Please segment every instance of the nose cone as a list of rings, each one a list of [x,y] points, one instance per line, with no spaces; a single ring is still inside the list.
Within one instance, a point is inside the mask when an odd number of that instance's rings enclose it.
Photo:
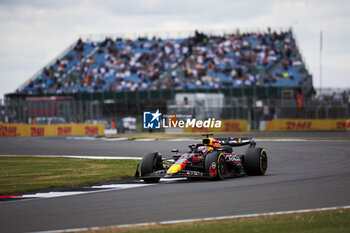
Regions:
[[[171,174],[175,174],[182,169],[182,166],[179,164],[174,164],[167,170],[167,174],[165,175]]]

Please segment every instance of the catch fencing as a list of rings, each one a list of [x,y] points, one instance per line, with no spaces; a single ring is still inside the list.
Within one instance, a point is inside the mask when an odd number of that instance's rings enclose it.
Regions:
[[[128,132],[149,132],[142,127],[143,111],[154,111],[158,110],[163,114],[189,115],[198,120],[204,120],[211,118],[227,121],[221,130],[226,131],[267,130],[271,131],[282,130],[345,130],[349,127],[350,111],[349,104],[344,101],[340,103],[321,103],[313,101],[307,101],[303,107],[297,107],[297,100],[292,97],[285,98],[282,90],[277,91],[275,96],[268,95],[256,96],[257,90],[254,95],[243,96],[235,90],[218,92],[193,93],[181,92],[168,92],[122,93],[103,93],[81,93],[71,97],[73,102],[61,104],[57,103],[56,108],[50,109],[51,104],[41,103],[33,110],[33,104],[28,102],[25,98],[8,98],[0,101],[0,122],[9,123],[32,124],[35,117],[62,117],[66,123],[87,123],[92,120],[103,119],[109,122],[114,121],[119,133]],[[136,121],[135,126],[130,130],[123,127],[125,118],[130,122]],[[272,92],[267,88],[263,93]],[[201,129],[185,130],[186,131],[198,131]],[[244,94],[249,92],[245,89]]]

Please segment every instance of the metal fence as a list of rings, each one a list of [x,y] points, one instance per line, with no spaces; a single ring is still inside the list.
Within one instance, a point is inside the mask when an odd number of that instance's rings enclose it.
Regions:
[[[62,108],[68,108],[57,111],[63,113],[58,116],[65,118],[67,122],[82,122],[93,119],[113,119],[127,117],[135,117],[142,116],[143,111],[154,111],[158,109],[164,114],[172,114],[189,115],[201,120],[209,118],[224,119],[248,119],[262,118],[265,120],[269,120],[281,118],[297,118],[320,119],[345,119],[350,118],[350,109],[348,105],[337,106],[311,107],[297,108],[295,102],[295,107],[284,107],[272,104],[277,101],[266,99],[267,104],[260,106],[254,106],[247,100],[237,100],[235,104],[230,105],[226,104],[222,107],[207,107],[199,105],[194,106],[186,105],[170,105],[166,102],[143,103],[110,101],[86,100],[75,101],[74,111],[72,111],[70,105],[62,105]],[[27,122],[30,116],[28,112],[31,106],[26,100],[19,100],[16,101],[7,99],[6,100],[0,99],[0,121],[5,122],[10,122],[23,123]],[[48,115],[48,111],[42,111],[37,115],[30,115],[33,117],[37,116],[48,117],[54,115]],[[45,105],[41,105],[42,109],[48,107]]]
[[[189,103],[182,103],[184,97],[180,97],[180,103],[175,96],[180,93],[183,96],[185,92],[180,92],[169,91],[167,93],[156,93],[160,95],[168,96],[170,98],[155,98],[154,93],[151,91],[145,94],[137,93],[84,93],[79,96],[74,97],[74,105],[60,105],[66,109],[56,110],[61,114],[49,114],[49,110],[45,111],[41,110],[37,116],[44,117],[56,116],[63,117],[66,122],[77,122],[81,123],[91,120],[103,119],[108,121],[121,122],[126,118],[132,118],[137,119],[138,124],[141,124],[144,111],[156,111],[157,109],[164,114],[171,114],[188,115],[199,120],[204,120],[209,118],[222,119],[244,119],[249,121],[250,129],[259,129],[260,121],[268,121],[276,119],[350,119],[350,107],[348,102],[334,103],[321,104],[318,102],[309,100],[303,108],[298,108],[296,99],[291,95],[284,95],[281,91],[275,92],[277,96],[261,95],[262,96],[251,95],[241,96],[242,92],[248,93],[249,90],[239,90],[238,95],[236,90],[228,90],[222,91],[201,93],[204,99],[188,99]],[[20,98],[8,98],[0,100],[0,121],[12,123],[31,123],[31,120],[37,115],[29,114],[31,106],[24,96]],[[252,93],[265,93],[274,89],[268,90],[260,89],[252,90]],[[197,95],[198,93],[193,92],[188,95]],[[46,108],[47,105],[42,105],[41,109]],[[210,95],[218,97],[210,99]]]

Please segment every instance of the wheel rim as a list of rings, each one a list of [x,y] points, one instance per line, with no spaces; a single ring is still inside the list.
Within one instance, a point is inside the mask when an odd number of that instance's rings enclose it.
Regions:
[[[265,152],[263,152],[261,156],[261,163],[260,161],[261,165],[261,170],[264,174],[266,172],[267,168],[267,156]]]
[[[220,156],[218,169],[219,173],[219,177],[221,180],[226,173],[226,167],[225,160]]]

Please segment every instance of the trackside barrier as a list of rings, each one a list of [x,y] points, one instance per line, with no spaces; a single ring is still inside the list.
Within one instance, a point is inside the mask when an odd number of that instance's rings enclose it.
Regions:
[[[18,124],[6,124],[0,122],[0,137],[17,137],[40,136],[61,136],[84,135],[100,135],[104,134],[104,124],[66,124],[44,125]]]
[[[202,133],[211,132],[236,132],[247,131],[248,127],[248,121],[246,120],[234,120],[228,119],[230,120],[221,120],[222,123],[220,128],[216,128],[212,127],[210,128],[200,127],[202,128],[194,127],[185,127],[183,131],[186,132],[204,132]]]
[[[18,137],[41,136],[63,136],[86,135],[100,135],[104,134],[104,124],[68,124],[46,125],[17,124],[5,123],[0,122],[0,137]],[[350,131],[350,119],[324,119],[320,120],[308,119],[274,119],[274,120],[266,122],[266,131],[289,131],[332,130],[346,130]],[[188,127],[183,129],[183,132],[240,132],[248,130],[248,120],[222,120],[222,124],[220,128],[206,128]]]
[[[321,130],[350,130],[350,119],[346,120],[347,119],[321,119],[317,120],[313,119],[274,119],[274,120],[266,122],[266,130],[269,131],[305,131],[316,130],[314,131]]]

